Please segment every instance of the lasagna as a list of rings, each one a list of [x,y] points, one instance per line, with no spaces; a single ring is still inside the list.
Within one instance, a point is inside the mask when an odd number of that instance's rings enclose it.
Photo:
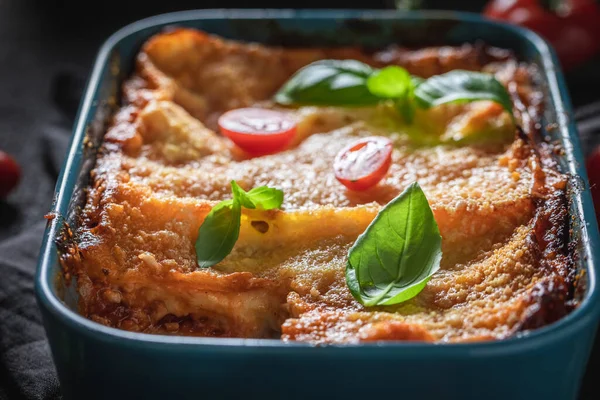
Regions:
[[[64,273],[76,278],[80,313],[98,323],[128,331],[174,335],[253,338],[274,338],[318,344],[396,341],[461,342],[503,339],[554,322],[572,310],[576,273],[569,249],[567,179],[553,159],[558,149],[541,138],[539,124],[544,105],[534,66],[517,61],[510,51],[479,45],[413,49],[391,46],[374,52],[357,48],[281,48],[227,40],[194,30],[177,29],[150,37],[137,56],[135,72],[123,83],[121,105],[111,120],[92,171],[85,204],[60,257]],[[456,102],[415,110],[412,124],[391,124],[384,106],[280,105],[272,98],[300,69],[320,60],[355,60],[376,69],[397,66],[422,79],[452,71],[478,71],[493,76],[509,93],[513,116],[494,101]],[[349,290],[346,275],[349,251],[382,209],[415,181],[423,190],[442,238],[439,266],[415,296],[394,304],[363,305]],[[284,192],[280,207],[267,210],[242,206],[237,240],[230,252],[214,265],[201,268],[198,262],[199,229],[215,205],[232,198],[231,181],[245,191],[264,186]],[[258,156],[246,152],[221,133],[218,120],[228,111],[249,107],[283,112],[295,122],[295,134],[281,150]],[[374,136],[388,138],[392,145],[389,168],[377,183],[364,190],[350,190],[337,179],[333,165],[339,152],[355,141]]]

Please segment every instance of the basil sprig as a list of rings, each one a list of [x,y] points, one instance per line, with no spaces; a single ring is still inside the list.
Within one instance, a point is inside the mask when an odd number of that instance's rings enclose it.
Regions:
[[[400,113],[407,123],[412,123],[416,107],[425,109],[447,103],[486,100],[497,102],[512,115],[512,106],[509,95],[504,87],[493,75],[477,72],[458,70],[435,76],[425,80],[411,75],[405,69],[398,66],[389,66],[382,69],[375,69],[359,61],[353,60],[321,60],[310,64],[302,68],[288,80],[274,96],[275,101],[284,105],[351,106],[366,106],[385,101],[393,101]]]
[[[197,261],[200,268],[208,268],[222,261],[232,250],[239,236],[241,219],[241,211],[242,207],[249,209],[259,209],[268,210],[280,208],[283,201],[283,191],[265,186],[255,188],[246,193],[235,181],[231,181],[231,185],[233,198],[219,203],[209,212],[199,230],[195,245]]]
[[[430,278],[439,268],[442,254],[441,247],[441,236],[432,211],[420,186],[415,182],[383,208],[350,249],[346,269],[346,282],[353,296],[364,306],[391,305],[403,302],[416,296],[425,286]]]

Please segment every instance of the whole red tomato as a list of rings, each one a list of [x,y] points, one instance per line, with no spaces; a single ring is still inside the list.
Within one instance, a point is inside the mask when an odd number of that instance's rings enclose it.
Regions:
[[[590,187],[591,192],[593,199],[597,218],[600,224],[600,146],[598,146],[588,155],[586,162],[586,166]]]
[[[596,0],[492,0],[486,6],[483,13],[487,18],[508,22],[528,28],[538,33],[553,45],[564,69],[568,70],[584,62],[600,51],[600,7]]]
[[[21,173],[19,165],[16,162],[11,156],[4,152],[0,150],[0,199],[5,197],[15,188],[19,181]]]

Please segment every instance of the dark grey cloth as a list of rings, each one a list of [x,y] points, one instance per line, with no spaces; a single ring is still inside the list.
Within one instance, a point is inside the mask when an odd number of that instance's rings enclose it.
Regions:
[[[41,222],[23,233],[0,243],[0,269],[2,276],[0,283],[0,360],[1,387],[0,399],[52,399],[59,398],[59,387],[42,324],[33,293],[33,281],[34,269],[45,223]]]
[[[33,282],[35,267],[45,225],[43,219],[17,234],[0,242],[0,323],[0,399],[60,399],[59,385],[34,295]],[[66,151],[70,134],[69,123],[60,127],[48,126],[47,131],[42,134],[39,141],[30,145],[38,148],[42,158],[38,160],[48,172],[47,179],[51,182],[55,180]],[[5,202],[0,207],[9,207]]]
[[[43,216],[50,208],[54,185],[64,157],[82,87],[95,53],[102,40],[115,30],[128,22],[157,13],[196,7],[198,2],[161,2],[164,7],[133,8],[132,2],[111,0],[95,3],[92,18],[81,1],[54,2],[45,0],[0,0],[0,118],[0,148],[14,155],[24,169],[20,188],[5,201],[0,201],[0,400],[40,399],[51,400],[60,398],[58,382],[33,292],[33,278],[45,223]],[[600,83],[595,75],[598,67],[587,67],[589,74],[578,73],[573,75],[569,82],[575,104],[580,106],[576,115],[586,148],[591,148],[600,132],[600,103],[589,104],[599,97]],[[582,399],[598,398],[594,378],[600,370],[600,348],[597,348],[588,368],[588,374],[582,390]],[[327,2],[306,2],[304,7],[327,6]],[[224,6],[215,2],[201,2],[204,7]],[[392,1],[368,4],[372,7],[389,5]],[[120,12],[112,12],[118,3]],[[239,2],[231,6],[245,5]]]

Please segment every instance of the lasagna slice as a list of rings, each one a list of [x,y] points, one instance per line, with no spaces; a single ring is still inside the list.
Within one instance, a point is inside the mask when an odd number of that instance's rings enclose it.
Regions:
[[[134,74],[124,83],[122,104],[105,135],[77,229],[61,259],[65,271],[76,276],[81,314],[101,324],[136,332],[219,337],[269,338],[316,343],[345,343],[380,340],[409,340],[447,342],[499,339],[555,321],[571,309],[574,273],[568,250],[566,179],[552,161],[552,148],[540,139],[537,124],[542,105],[533,67],[516,61],[509,52],[473,46],[430,48],[415,51],[394,47],[372,54],[357,48],[319,49],[286,49],[224,40],[198,31],[182,29],[153,36],[141,49]],[[376,67],[398,65],[423,78],[457,69],[492,73],[510,92],[518,126],[500,106],[489,101],[444,105],[416,112],[414,125],[400,128],[389,123],[385,109],[375,106],[352,108],[307,106],[288,109],[298,123],[294,140],[280,153],[251,158],[218,133],[217,120],[224,112],[242,107],[279,108],[270,98],[300,68],[319,59],[355,59]],[[346,285],[344,273],[350,248],[380,210],[416,180],[425,192],[443,240],[441,266],[418,295],[398,305],[365,307],[354,298]],[[200,226],[216,203],[231,198],[230,181],[234,180],[245,190],[267,185],[284,191],[282,209],[266,211],[242,209],[240,235],[229,256],[210,268],[198,268],[195,246]],[[369,191],[350,192],[336,180],[332,167],[336,154],[353,140],[380,134],[393,140],[392,164],[385,178]]]

